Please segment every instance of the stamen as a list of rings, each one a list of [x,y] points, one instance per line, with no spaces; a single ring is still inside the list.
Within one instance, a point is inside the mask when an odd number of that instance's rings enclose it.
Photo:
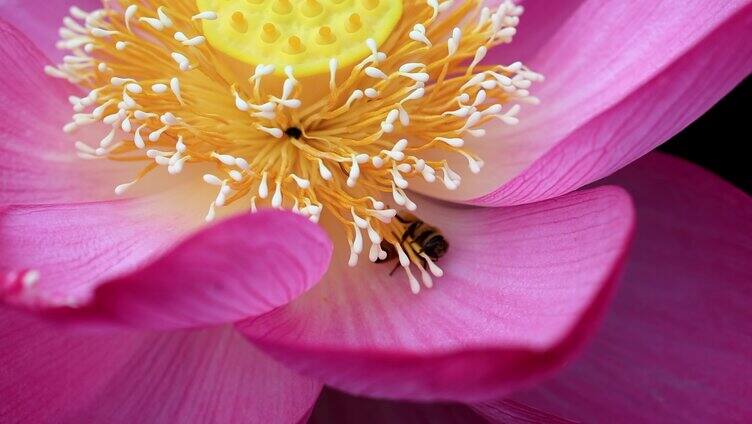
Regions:
[[[426,252],[400,217],[405,211],[420,210],[407,190],[416,179],[457,191],[463,177],[449,165],[454,158],[466,162],[469,172],[480,173],[485,162],[471,151],[476,138],[485,135],[485,125],[492,121],[517,125],[522,105],[539,103],[529,92],[543,77],[516,61],[506,66],[484,63],[490,48],[513,39],[522,9],[509,0],[492,9],[479,0],[459,2],[432,0],[363,0],[356,2],[265,0],[155,0],[145,1],[111,0],[89,14],[76,7],[64,21],[57,46],[69,52],[58,67],[45,67],[46,74],[82,86],[89,94],[69,97],[74,116],[62,130],[74,134],[84,126],[101,122],[106,128],[93,143],[76,142],[75,147],[80,158],[135,162],[143,166],[134,178],[114,188],[120,196],[159,166],[177,178],[193,165],[214,167],[202,180],[218,190],[208,207],[206,221],[215,220],[223,208],[239,200],[253,212],[265,208],[289,209],[317,223],[325,213],[342,226],[351,250],[348,263],[355,266],[366,249],[371,262],[397,259],[415,293],[434,284],[444,273],[437,263],[440,257]],[[365,248],[363,231],[371,245]],[[411,269],[417,266],[420,282]]]

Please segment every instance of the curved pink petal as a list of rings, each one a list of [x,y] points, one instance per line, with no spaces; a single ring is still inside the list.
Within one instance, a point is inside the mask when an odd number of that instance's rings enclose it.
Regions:
[[[35,203],[59,203],[114,198],[114,186],[132,179],[136,172],[132,165],[117,164],[109,161],[86,161],[77,157],[73,137],[62,132],[63,126],[70,121],[73,111],[67,99],[73,88],[65,83],[47,76],[43,71],[47,61],[26,36],[3,19],[0,17],[0,182],[0,204]],[[74,137],[88,141],[101,139],[102,135],[97,136],[97,127],[81,129]]]
[[[59,328],[0,306],[0,361],[2,368],[0,383],[0,422],[91,422],[104,423],[163,422],[210,422],[233,423],[262,422],[295,422],[309,411],[320,390],[321,385],[295,374],[260,353],[229,327],[194,332],[87,334],[68,334]]]
[[[265,212],[239,216],[204,230],[172,247],[186,231],[189,216],[173,216],[154,208],[146,199],[88,204],[10,207],[0,213],[0,274],[5,276],[0,292],[5,301],[39,311],[52,317],[101,321],[155,329],[191,327],[225,323],[260,314],[286,303],[307,290],[320,279],[327,267],[332,246],[323,230],[301,217],[285,213]]]
[[[608,175],[645,154],[671,137],[703,113],[752,71],[752,45],[746,41],[752,36],[752,6],[748,0],[699,0],[606,2],[589,0],[573,4],[569,2],[527,2],[528,8],[535,9],[529,22],[523,14],[520,30],[521,36],[543,27],[544,40],[534,39],[522,46],[541,46],[537,52],[529,52],[500,49],[492,59],[497,62],[510,62],[521,56],[534,69],[546,75],[547,80],[534,88],[541,105],[524,108],[521,115],[521,124],[516,127],[490,127],[488,136],[471,145],[489,164],[479,176],[467,175],[461,190],[452,193],[431,191],[431,195],[487,206],[513,205],[546,199],[569,192]],[[564,24],[554,20],[555,31],[551,33],[551,16],[562,16],[566,8],[574,9]],[[549,12],[538,13],[542,6]]]
[[[431,289],[413,296],[401,271],[390,278],[391,264],[360,263],[356,268],[347,268],[346,249],[339,249],[328,276],[314,290],[287,306],[239,325],[242,331],[260,347],[293,368],[348,392],[387,398],[430,400],[483,400],[502,394],[559,367],[590,333],[611,292],[630,240],[633,222],[630,200],[619,188],[609,187],[586,191],[544,203],[504,209],[454,207],[428,202],[420,216],[440,228],[453,246],[441,263],[446,275]]]
[[[608,180],[628,188],[634,197],[638,215],[636,240],[623,282],[601,330],[583,356],[559,376],[535,389],[514,395],[512,401],[581,422],[638,422],[661,423],[746,422],[752,417],[752,405],[749,401],[752,387],[752,284],[752,198],[706,171],[678,159],[654,153]],[[505,409],[499,402],[477,407],[491,418]]]
[[[36,44],[37,48],[44,52],[50,59],[57,60],[63,57],[63,53],[54,46],[59,38],[58,31],[63,24],[63,18],[69,15],[69,9],[74,4],[86,11],[91,11],[102,7],[102,0],[0,0],[0,16],[24,33]]]
[[[481,416],[474,412],[467,406],[461,404],[441,403],[418,403],[391,401],[356,397],[330,389],[324,389],[315,406],[308,424],[337,424],[341,423],[378,424],[388,423],[393,424],[419,423],[424,424],[458,424],[481,423],[486,422]]]

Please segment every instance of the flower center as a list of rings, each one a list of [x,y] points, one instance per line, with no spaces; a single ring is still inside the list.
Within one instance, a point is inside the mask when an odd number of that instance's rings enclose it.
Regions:
[[[340,66],[349,66],[369,55],[366,39],[373,39],[379,46],[389,37],[401,18],[403,7],[402,0],[304,0],[300,1],[282,0],[197,0],[198,9],[216,11],[218,19],[203,22],[203,31],[212,47],[246,63],[253,64],[272,64],[280,74],[287,65],[294,66],[296,76],[300,77],[329,72],[330,59],[336,59]]]
[[[462,179],[453,160],[463,159],[472,173],[479,173],[484,162],[469,149],[472,143],[502,140],[473,140],[485,135],[484,125],[494,120],[514,126],[522,103],[537,103],[528,88],[542,77],[516,62],[506,66],[482,63],[490,47],[511,41],[523,9],[507,0],[492,10],[477,0],[468,0],[451,9],[451,2],[434,0],[197,0],[107,0],[103,8],[89,13],[74,7],[61,32],[59,47],[70,51],[59,66],[45,68],[48,75],[64,78],[89,90],[85,97],[70,96],[75,115],[64,131],[72,133],[89,124],[103,123],[107,129],[95,146],[77,141],[78,154],[85,159],[142,163],[141,170],[132,181],[116,186],[116,194],[122,194],[146,175],[160,168],[177,177],[188,166],[213,169],[197,182],[216,186],[218,196],[209,206],[208,221],[224,206],[241,201],[253,211],[263,207],[290,210],[318,222],[323,213],[342,226],[332,236],[345,236],[350,246],[350,265],[355,267],[364,251],[372,262],[395,260],[403,269],[414,293],[433,284],[432,278],[444,274],[437,264],[450,245],[439,230],[410,213],[418,208],[406,190],[416,178],[456,191]]]

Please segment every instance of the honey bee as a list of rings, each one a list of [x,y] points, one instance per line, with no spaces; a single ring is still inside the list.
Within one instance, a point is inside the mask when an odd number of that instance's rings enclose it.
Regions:
[[[405,250],[412,250],[417,255],[425,254],[431,261],[435,262],[446,254],[450,245],[439,229],[426,223],[422,220],[409,212],[400,212],[395,218],[407,227],[401,237],[400,243]],[[389,262],[398,258],[398,254],[396,248],[390,243],[383,241],[381,247],[387,254],[383,260],[378,260],[377,263]],[[390,275],[399,267],[399,262],[392,271]],[[425,259],[421,257],[424,268],[426,264]]]

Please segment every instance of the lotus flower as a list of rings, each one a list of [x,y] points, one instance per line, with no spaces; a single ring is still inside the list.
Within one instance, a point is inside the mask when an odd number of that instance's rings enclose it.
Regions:
[[[695,166],[656,153],[640,158],[694,120],[751,72],[752,5],[742,0],[525,2],[526,14],[507,1],[503,17],[481,13],[477,27],[465,20],[477,3],[366,1],[362,6],[376,13],[342,17],[342,26],[299,37],[278,38],[290,30],[281,19],[268,26],[241,12],[253,2],[175,1],[105,2],[112,14],[74,9],[62,32],[57,27],[72,4],[63,0],[0,1],[0,174],[0,316],[0,422],[301,422],[309,418],[324,385],[359,397],[327,391],[313,415],[313,422],[491,420],[679,421],[741,421],[752,416],[749,322],[752,202],[748,196]],[[450,244],[445,256],[435,257],[394,238],[408,232],[375,196],[367,209],[347,192],[377,186],[440,232]],[[250,83],[247,72],[261,43],[288,43],[266,51],[266,58],[295,57],[296,68],[257,66]],[[284,155],[258,149],[243,155],[253,145],[296,147],[308,155],[295,172]],[[388,64],[401,51],[435,58],[389,73]],[[356,37],[362,25],[376,30],[351,50],[327,50],[329,45]],[[402,272],[390,276],[391,265],[358,258],[364,233],[372,242],[369,260],[395,259]],[[269,107],[255,100],[254,86],[279,88]],[[377,87],[340,97],[351,78]],[[409,128],[425,145],[399,143],[395,134]],[[348,156],[326,148],[357,145],[371,153]],[[434,103],[448,99],[442,117],[424,121]],[[474,77],[495,70],[498,80],[481,89]],[[455,126],[467,110],[486,126]],[[308,0],[299,12],[314,19],[322,3]],[[384,100],[392,91],[411,97],[396,108]],[[406,154],[421,149],[428,155],[405,169]],[[385,27],[413,41],[391,45]],[[64,58],[54,47],[59,36],[75,56]],[[430,28],[406,27],[399,22],[426,18]],[[379,137],[347,138],[374,125]],[[256,197],[241,191],[253,172]],[[438,138],[437,129],[476,136]],[[302,85],[319,93],[298,103]],[[374,397],[399,401],[455,403],[415,404],[365,400]],[[145,169],[142,144],[155,143]],[[309,100],[318,105],[311,115],[298,116]],[[284,14],[291,2],[277,0],[274,13]],[[410,178],[410,193],[401,188],[402,173]],[[454,170],[469,165],[472,172],[460,178]],[[83,10],[102,8],[102,3],[89,0]],[[285,118],[289,125],[261,125]],[[572,360],[595,333],[580,359]],[[367,56],[368,71],[355,62]],[[239,68],[246,78],[232,84]],[[621,275],[621,290],[610,303]]]

